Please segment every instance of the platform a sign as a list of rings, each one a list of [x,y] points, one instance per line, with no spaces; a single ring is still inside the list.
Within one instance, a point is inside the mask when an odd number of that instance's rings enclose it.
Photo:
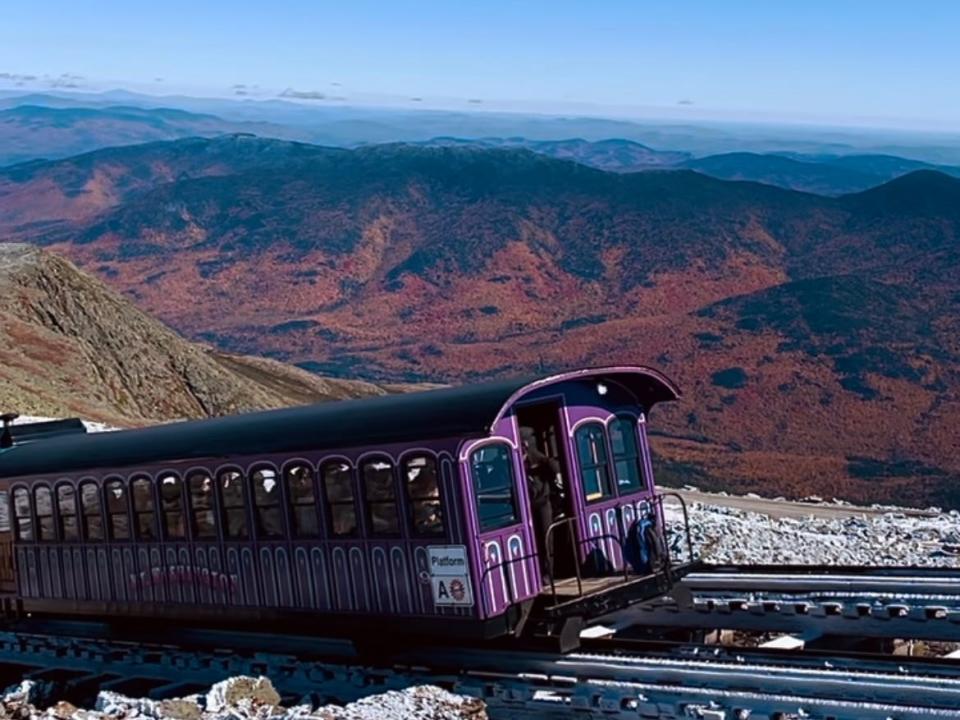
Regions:
[[[427,548],[433,599],[435,606],[468,607],[474,605],[465,545],[448,545],[446,546],[431,546]]]

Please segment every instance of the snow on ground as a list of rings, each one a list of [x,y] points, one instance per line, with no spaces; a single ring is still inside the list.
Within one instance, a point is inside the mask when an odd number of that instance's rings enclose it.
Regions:
[[[286,708],[282,706],[280,697],[268,678],[235,677],[216,684],[207,693],[166,700],[134,699],[109,691],[100,691],[93,710],[79,709],[69,703],[59,702],[43,711],[46,689],[42,684],[27,680],[7,689],[0,700],[0,717],[25,720],[170,720],[485,720],[487,716],[484,703],[475,699],[453,694],[434,686],[419,686],[368,697],[344,706],[328,705],[317,707],[307,704]]]
[[[695,550],[707,562],[719,564],[807,564],[931,566],[960,567],[960,511],[918,511],[896,508],[863,508],[863,514],[856,514],[856,508],[845,503],[840,505],[852,513],[847,517],[818,517],[815,510],[805,517],[775,517],[769,514],[722,505],[693,502],[688,504],[691,535]],[[671,554],[685,553],[683,536],[678,530],[682,525],[682,515],[677,505],[667,504],[667,523],[671,533]],[[830,502],[823,507],[837,507]]]
[[[82,420],[87,432],[102,432],[119,430],[119,428],[95,421]],[[45,422],[57,420],[60,418],[54,418],[38,416],[22,415],[12,422],[13,425],[19,425],[40,422]]]

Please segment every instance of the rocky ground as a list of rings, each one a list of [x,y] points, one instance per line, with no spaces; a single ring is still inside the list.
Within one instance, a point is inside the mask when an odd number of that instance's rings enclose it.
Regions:
[[[720,495],[712,503],[688,502],[692,543],[705,560],[711,563],[881,565],[960,567],[960,511],[943,512],[935,508],[922,510],[876,506],[864,508],[833,502],[809,502],[805,516],[795,512],[782,516],[736,507],[740,498],[731,498],[728,505]],[[681,527],[679,506],[668,506],[668,524],[674,531]],[[671,544],[674,553],[681,552],[684,540],[680,532],[672,532]]]
[[[214,685],[207,693],[166,700],[133,699],[113,692],[100,692],[93,709],[81,709],[63,701],[48,706],[43,685],[28,680],[6,690],[0,700],[0,718],[5,720],[123,720],[136,718],[146,720],[487,720],[484,702],[453,694],[433,686],[419,686],[368,697],[344,706],[332,705],[315,706],[307,703],[291,707],[283,707],[279,695],[267,678],[235,677]]]

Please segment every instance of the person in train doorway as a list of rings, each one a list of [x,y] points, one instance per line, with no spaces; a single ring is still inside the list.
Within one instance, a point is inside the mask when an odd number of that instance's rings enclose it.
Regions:
[[[549,583],[553,575],[555,532],[547,536],[547,531],[556,516],[555,509],[560,507],[561,468],[558,462],[545,454],[537,448],[535,433],[532,428],[524,426],[520,428],[521,445],[533,523],[539,549],[541,571],[544,583]]]

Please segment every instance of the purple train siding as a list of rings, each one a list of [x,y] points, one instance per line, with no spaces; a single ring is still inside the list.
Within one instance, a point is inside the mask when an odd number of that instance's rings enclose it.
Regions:
[[[644,412],[623,395],[601,406],[583,387],[561,389],[550,387],[524,397],[524,406],[548,400],[559,400],[562,416],[563,443],[566,457],[573,460],[568,468],[573,480],[576,532],[579,539],[577,560],[582,564],[598,558],[613,571],[621,570],[625,561],[622,548],[629,528],[644,512],[650,512],[655,491]],[[480,595],[483,601],[479,609],[482,617],[497,616],[513,603],[535,597],[544,589],[537,557],[528,557],[538,552],[532,531],[526,483],[517,489],[521,497],[519,522],[514,525],[488,533],[479,532],[474,514],[473,530],[479,541],[474,548],[474,563],[479,572]],[[633,418],[644,484],[638,491],[623,495],[616,494],[603,502],[587,503],[582,491],[583,479],[576,461],[577,453],[573,439],[577,428],[586,423],[601,422],[606,427],[617,417]],[[522,459],[518,451],[519,429],[515,403],[495,427],[490,437],[467,444],[461,452],[461,475],[470,478],[469,454],[490,443],[507,442],[514,451],[514,471],[517,477],[523,477]],[[470,495],[469,506],[476,507],[470,481],[463,486]]]
[[[228,455],[217,461],[198,459],[89,467],[66,478],[56,471],[4,478],[0,453],[0,492],[26,488],[33,504],[39,487],[73,489],[75,521],[86,526],[86,509],[79,508],[83,482],[96,482],[103,526],[113,521],[105,490],[108,479],[122,479],[131,538],[66,541],[59,508],[42,517],[34,504],[29,517],[33,534],[29,540],[8,538],[13,547],[15,586],[0,587],[15,596],[26,610],[123,614],[148,615],[208,616],[251,610],[269,610],[274,615],[328,617],[429,619],[442,616],[463,626],[501,617],[511,607],[542,592],[538,540],[534,533],[519,442],[519,412],[548,403],[556,403],[558,443],[566,462],[570,514],[575,523],[575,562],[616,570],[624,566],[623,545],[628,530],[655,493],[643,412],[656,402],[677,396],[669,382],[647,369],[611,368],[576,372],[504,389],[484,430],[419,440],[332,449]],[[278,486],[284,531],[275,537],[227,538],[224,500],[220,488],[210,494],[219,524],[215,538],[200,538],[195,528],[186,532],[192,513],[185,480],[198,472],[218,481],[223,471],[239,471],[246,497],[243,511],[252,533],[255,522],[253,474],[256,469],[268,469]],[[507,523],[482,531],[471,461],[477,449],[503,447],[512,476],[514,513]],[[173,474],[179,481],[184,538],[132,540],[137,515],[132,498],[133,478],[149,476],[157,523],[163,510],[161,482]],[[401,470],[411,456],[434,459],[444,523],[442,536],[421,537],[413,529],[414,501],[407,494]],[[331,460],[349,465],[353,488],[350,501],[359,527],[354,537],[334,537],[321,469]],[[366,459],[381,459],[391,467],[394,509],[401,519],[394,534],[376,537],[370,497],[360,470]],[[587,498],[575,434],[584,425],[596,425],[606,453],[607,492]],[[294,465],[309,467],[319,532],[316,538],[296,538],[287,471]],[[608,431],[612,422],[629,418],[642,485],[621,488]],[[37,540],[44,522],[57,524],[56,539]],[[14,534],[21,512],[14,506]]]
[[[103,542],[76,544],[41,543],[21,544],[16,547],[17,580],[21,598],[32,600],[107,601],[116,603],[290,609],[329,613],[413,616],[467,615],[465,610],[434,606],[430,592],[421,579],[428,569],[426,547],[437,544],[465,544],[463,510],[452,455],[444,448],[455,447],[456,440],[431,445],[376,448],[377,455],[389,458],[398,466],[401,458],[413,454],[437,457],[446,526],[444,536],[428,540],[412,538],[294,541],[158,542]],[[155,480],[172,473],[183,478],[198,470],[216,477],[227,468],[284,467],[299,461],[316,468],[332,459],[342,459],[356,468],[373,449],[363,448],[334,455],[305,454],[297,457],[235,458],[223,466],[176,465],[127,471],[127,479],[146,474]],[[85,475],[80,481],[94,479],[99,483],[120,473],[107,468],[97,475]]]

